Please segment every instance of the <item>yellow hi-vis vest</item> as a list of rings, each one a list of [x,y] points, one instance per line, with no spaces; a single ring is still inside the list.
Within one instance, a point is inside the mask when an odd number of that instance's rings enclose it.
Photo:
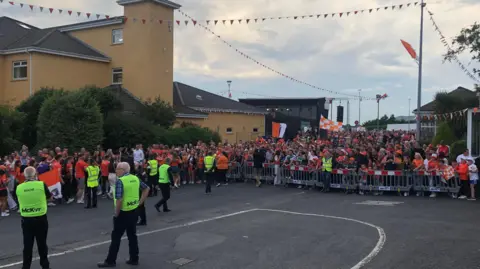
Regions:
[[[160,166],[159,171],[159,183],[166,184],[170,183],[169,177],[168,170],[170,167],[168,164],[164,164]]]
[[[213,172],[213,168],[212,170],[214,164],[215,158],[216,157],[210,156],[206,156],[204,159],[205,172]]]
[[[150,176],[154,176],[158,174],[158,161],[156,160],[149,160],[148,162],[150,170],[149,174]]]
[[[46,199],[44,182],[40,181],[28,181],[18,185],[16,190],[16,194],[18,198],[19,204],[20,213],[22,217],[39,217],[45,215],[47,212],[47,199]]]
[[[332,172],[332,158],[327,158],[329,159],[323,158],[322,159],[322,164],[323,168],[322,171],[331,172]]]
[[[99,185],[98,179],[99,177],[100,170],[98,166],[88,166],[86,169],[86,170],[88,174],[87,183],[87,187],[91,188],[96,187]]]
[[[122,206],[121,211],[130,211],[134,210],[139,206],[140,194],[140,180],[134,175],[128,174],[119,178],[123,185],[123,191]],[[114,206],[116,206],[116,199],[114,199]],[[115,196],[115,190],[114,192],[114,198]]]

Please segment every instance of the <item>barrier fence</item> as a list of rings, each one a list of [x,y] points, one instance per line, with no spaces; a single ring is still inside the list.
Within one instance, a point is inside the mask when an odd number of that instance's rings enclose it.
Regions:
[[[343,191],[347,193],[355,192],[381,194],[384,192],[395,192],[407,196],[412,191],[418,194],[422,194],[426,192],[435,193],[444,193],[456,195],[460,191],[461,185],[460,179],[456,176],[448,180],[443,179],[441,172],[412,171],[380,171],[376,170],[358,171],[355,169],[334,169],[330,172],[325,172],[308,166],[288,165],[287,166],[267,163],[263,164],[261,168],[256,168],[252,162],[241,163],[230,163],[227,175],[227,179],[235,181],[240,180],[254,180],[257,178],[267,184],[286,185],[294,185],[299,187],[314,188],[327,191],[331,189]]]

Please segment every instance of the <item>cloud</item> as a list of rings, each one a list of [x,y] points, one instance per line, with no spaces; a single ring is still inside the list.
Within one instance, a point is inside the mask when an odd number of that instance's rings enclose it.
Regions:
[[[380,114],[407,115],[408,96],[412,97],[411,104],[416,106],[418,68],[400,43],[400,39],[408,41],[418,52],[419,42],[419,7],[405,7],[401,10],[383,11],[331,18],[314,18],[302,20],[270,20],[260,23],[225,25],[220,23],[216,26],[209,25],[210,29],[234,46],[230,48],[213,35],[199,27],[183,26],[175,28],[175,79],[212,92],[225,91],[227,79],[233,80],[232,88],[239,92],[248,92],[261,95],[285,97],[313,97],[338,96],[288,80],[240,55],[235,48],[278,71],[319,87],[345,94],[358,94],[358,89],[362,89],[362,96],[373,97],[377,94],[387,93],[390,97],[382,102]],[[308,14],[319,14],[366,9],[384,5],[397,5],[406,2],[398,0],[333,1],[329,0],[250,0],[236,1],[214,0],[177,0],[182,6],[182,10],[197,19],[223,19],[290,16]],[[422,104],[432,100],[437,89],[452,90],[460,85],[472,89],[473,82],[454,63],[442,63],[442,56],[446,51],[426,15],[424,26],[424,55]],[[449,39],[456,35],[462,28],[473,24],[480,7],[478,0],[451,0],[439,4],[429,3],[427,7],[431,10],[444,35]],[[46,27],[82,21],[74,16],[32,12],[27,8],[11,7],[4,2],[0,7],[1,14],[41,27]],[[53,7],[120,16],[123,9],[113,1],[83,0],[44,0],[40,3],[46,7]],[[363,101],[361,120],[376,118],[376,104],[372,101]],[[358,118],[358,102],[353,100],[350,104],[350,120]],[[469,61],[469,54],[460,58],[466,65]],[[181,13],[175,12],[176,19],[185,20]],[[480,67],[479,63],[472,63],[469,68]],[[23,0],[27,3],[40,4],[34,0]]]

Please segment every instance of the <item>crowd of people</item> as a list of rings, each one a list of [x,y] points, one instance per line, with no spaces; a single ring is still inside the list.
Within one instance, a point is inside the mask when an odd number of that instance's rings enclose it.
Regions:
[[[38,176],[55,170],[61,183],[61,191],[54,196],[57,200],[48,204],[54,206],[60,203],[72,203],[85,204],[85,208],[96,208],[98,196],[112,199],[116,180],[115,169],[117,164],[121,162],[129,163],[134,173],[150,187],[150,196],[156,196],[160,189],[158,185],[158,176],[153,176],[152,170],[158,169],[167,159],[170,163],[172,179],[170,183],[172,190],[188,184],[199,184],[205,182],[205,158],[211,154],[215,157],[215,176],[216,186],[228,185],[226,176],[230,163],[244,164],[252,161],[256,170],[262,169],[264,163],[271,163],[279,166],[300,165],[320,170],[328,174],[333,169],[376,170],[440,171],[444,181],[456,175],[462,180],[462,187],[458,198],[475,200],[475,186],[478,180],[478,170],[474,159],[467,149],[450,163],[451,155],[449,146],[442,143],[438,145],[421,145],[416,141],[413,133],[401,131],[371,131],[357,132],[343,131],[328,134],[327,138],[322,139],[309,133],[301,133],[293,139],[289,140],[260,137],[253,141],[237,141],[237,143],[207,143],[200,141],[194,145],[172,146],[158,144],[145,147],[139,144],[132,148],[109,149],[105,150],[100,146],[90,152],[83,148],[76,153],[66,148],[44,149],[34,153],[24,146],[19,151],[3,157],[0,163],[0,204],[1,216],[8,216],[10,210],[16,210],[15,188],[24,181],[23,170],[29,166],[36,167]],[[255,184],[259,187],[261,183],[258,177]],[[156,161],[157,165],[153,165],[152,160]],[[276,180],[275,184],[281,183]]]

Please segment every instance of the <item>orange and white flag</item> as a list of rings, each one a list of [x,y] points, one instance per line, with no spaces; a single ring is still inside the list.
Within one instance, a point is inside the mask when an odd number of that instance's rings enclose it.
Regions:
[[[341,130],[342,128],[343,123],[341,122],[335,122],[325,118],[326,117],[321,116],[320,123],[320,129],[337,132]]]

